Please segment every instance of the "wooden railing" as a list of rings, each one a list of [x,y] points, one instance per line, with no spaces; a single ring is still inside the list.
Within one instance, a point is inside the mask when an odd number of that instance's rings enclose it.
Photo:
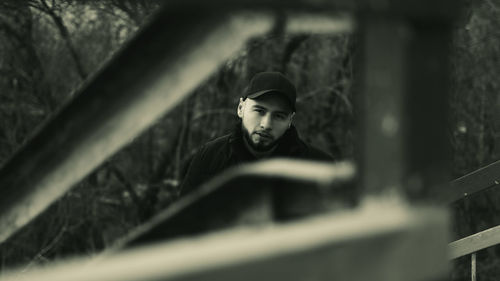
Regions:
[[[449,204],[473,195],[477,193],[496,186],[500,185],[500,161],[497,161],[488,165],[452,181],[448,187],[440,188],[434,194],[437,200],[444,203]]]
[[[500,180],[500,160],[457,179],[452,182],[449,187],[443,190],[439,197],[443,202],[451,203],[474,195],[490,188],[498,187]],[[450,259],[455,259],[466,255],[470,255],[471,265],[471,280],[475,281],[477,277],[476,254],[480,250],[500,244],[500,226],[496,226],[488,229],[460,239],[449,244],[449,252]]]
[[[254,227],[171,242],[161,242],[117,253],[86,265],[79,261],[44,270],[37,270],[23,277],[30,280],[250,280],[262,279],[271,280],[436,280],[446,275],[447,218],[445,208],[410,208],[398,194],[417,191],[426,195],[426,188],[441,183],[446,176],[446,132],[447,50],[453,21],[459,6],[454,0],[366,1],[337,0],[331,1],[296,0],[284,1],[227,0],[205,1],[182,0],[169,2],[149,25],[142,30],[102,71],[89,80],[76,97],[60,111],[23,147],[0,170],[0,242],[4,241],[111,155],[169,110],[213,72],[219,64],[240,48],[249,37],[269,31],[273,23],[273,11],[318,14],[340,9],[352,12],[357,20],[356,34],[359,39],[357,81],[363,94],[358,96],[359,121],[358,196],[358,208],[334,214],[327,210],[309,213],[305,217],[285,203],[283,215],[296,218],[286,223],[282,220],[266,228]],[[165,212],[167,220],[194,214],[174,210]],[[185,200],[177,210],[196,204],[195,199]],[[128,242],[152,233],[150,229],[135,235]],[[290,30],[304,31],[303,24],[290,24]],[[254,168],[261,172],[268,171],[262,163]],[[409,174],[413,178],[410,185],[402,182]],[[16,277],[17,271],[3,278],[9,281]],[[207,196],[213,195],[210,188],[203,188]],[[319,28],[325,32],[323,21]],[[279,177],[279,171],[270,175]]]

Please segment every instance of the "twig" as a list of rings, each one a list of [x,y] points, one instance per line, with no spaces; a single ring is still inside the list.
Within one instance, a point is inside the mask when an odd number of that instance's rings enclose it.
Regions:
[[[133,186],[126,179],[122,172],[116,167],[110,163],[108,163],[107,167],[109,168],[111,172],[115,177],[125,188],[129,193],[134,203],[140,210],[142,206],[141,200],[133,188]]]
[[[42,259],[46,261],[48,260],[44,255],[54,247],[59,241],[63,236],[67,229],[66,225],[63,225],[62,229],[50,243],[39,251],[26,267],[21,272],[25,272],[34,265],[37,261]]]
[[[77,72],[83,81],[88,75],[84,69],[83,64],[71,40],[69,32],[67,28],[64,24],[63,20],[60,16],[56,14],[54,10],[50,8],[45,0],[39,0],[45,9],[47,14],[51,17],[63,40],[75,64]]]

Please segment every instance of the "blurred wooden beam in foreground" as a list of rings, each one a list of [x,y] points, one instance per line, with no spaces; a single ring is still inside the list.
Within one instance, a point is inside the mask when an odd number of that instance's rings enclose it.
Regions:
[[[310,280],[325,281],[335,280],[408,281],[439,280],[445,276],[448,268],[446,243],[448,239],[446,214],[441,210],[429,208],[421,209],[409,208],[385,202],[371,201],[355,211],[316,217],[291,223],[264,227],[240,228],[196,238],[182,239],[169,243],[158,243],[91,260],[75,260],[43,269],[35,269],[27,273],[7,274],[0,281],[23,280],[52,281],[65,280],[79,281],[88,280],[126,281],[139,280],[143,281],[154,280],[221,280]]]
[[[457,15],[458,4],[453,1],[435,1],[432,5],[427,1],[421,2],[417,5],[417,1],[408,1],[411,6],[416,4],[421,12],[414,15],[394,14],[362,14],[359,18],[359,36],[361,48],[358,58],[360,70],[359,79],[363,93],[359,95],[358,108],[360,115],[360,167],[361,185],[370,194],[403,194],[411,200],[429,199],[435,185],[446,183],[449,179],[449,145],[446,132],[447,122],[449,82],[449,50],[453,20]],[[438,17],[433,14],[439,10],[444,13]],[[393,4],[397,6],[396,1],[387,1],[387,6]],[[398,1],[404,6],[407,1]],[[374,1],[382,5],[385,1]],[[447,6],[448,14],[444,12]]]
[[[101,72],[94,76],[76,97],[59,112],[19,151],[12,157],[0,171],[0,243],[38,214],[112,154],[132,140],[164,113],[175,105],[213,72],[220,63],[242,48],[249,37],[266,32],[272,25],[272,16],[262,14],[213,14],[197,9],[175,9],[165,11],[135,37]]]
[[[354,164],[349,162],[331,163],[321,163],[288,159],[274,159],[235,167],[216,177],[184,197],[162,212],[153,217],[150,221],[139,226],[107,251],[113,251],[128,247],[163,241],[180,237],[198,235],[232,227],[244,225],[263,225],[286,221],[293,219],[304,218],[321,213],[349,209],[356,205],[357,191],[352,185],[355,174]]]

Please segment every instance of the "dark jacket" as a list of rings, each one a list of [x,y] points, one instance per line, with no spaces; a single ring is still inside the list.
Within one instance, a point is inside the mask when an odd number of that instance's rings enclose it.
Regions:
[[[238,124],[230,134],[220,137],[205,144],[195,153],[187,167],[181,187],[180,192],[181,195],[188,193],[206,181],[229,167],[235,166],[240,164],[258,160],[249,152],[244,143],[241,124]],[[300,159],[310,160],[329,161],[333,160],[331,156],[324,152],[307,144],[300,139],[294,125],[287,130],[281,139],[270,157],[286,157]]]

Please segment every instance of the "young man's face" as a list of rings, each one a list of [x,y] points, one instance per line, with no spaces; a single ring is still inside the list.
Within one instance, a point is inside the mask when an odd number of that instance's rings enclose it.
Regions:
[[[238,107],[238,115],[242,120],[243,132],[249,143],[255,150],[262,151],[266,151],[275,145],[279,139],[286,131],[290,127],[294,113],[292,111],[290,106],[285,99],[278,94],[265,94],[254,99],[248,98],[244,100],[240,99]]]

